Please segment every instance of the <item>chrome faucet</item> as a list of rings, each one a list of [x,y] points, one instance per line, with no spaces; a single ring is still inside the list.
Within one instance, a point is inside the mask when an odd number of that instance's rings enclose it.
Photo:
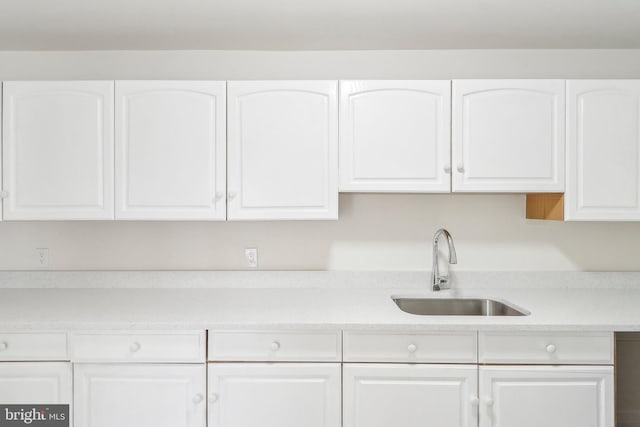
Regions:
[[[436,231],[433,240],[433,256],[432,279],[433,291],[439,291],[442,289],[450,289],[450,280],[449,275],[440,275],[438,264],[438,245],[439,239],[443,234],[446,236],[449,250],[449,264],[457,264],[457,258],[455,248],[451,234],[445,229],[441,228]]]

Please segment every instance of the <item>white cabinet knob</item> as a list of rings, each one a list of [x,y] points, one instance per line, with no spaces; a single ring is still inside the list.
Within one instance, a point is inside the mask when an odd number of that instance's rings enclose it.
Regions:
[[[141,344],[139,342],[135,342],[131,344],[129,348],[132,353],[138,352],[141,348]]]
[[[3,341],[1,342],[0,343],[0,351],[7,350],[9,346],[8,342],[4,341]]]
[[[556,352],[556,346],[554,344],[550,344],[546,346],[546,351],[551,354]]]
[[[476,396],[471,396],[470,399],[470,403],[473,405],[477,405],[479,402],[479,398]]]
[[[492,398],[488,397],[484,399],[484,402],[486,406],[492,407],[494,404],[494,400]]]
[[[270,349],[273,351],[278,351],[280,348],[280,343],[276,341],[275,341],[270,344]]]
[[[409,353],[415,353],[417,350],[417,345],[412,343],[408,345],[407,349]]]
[[[209,403],[213,403],[217,402],[219,398],[218,394],[214,393],[211,393],[208,399]]]
[[[225,193],[220,192],[216,192],[214,198],[214,202],[218,202],[219,201],[223,198],[224,194]]]
[[[2,199],[7,198],[9,194],[8,191],[4,190],[0,191],[0,199]]]
[[[204,398],[204,397],[202,394],[198,393],[192,398],[192,402],[195,404],[198,404],[202,402]]]
[[[460,173],[464,172],[464,166],[462,162],[461,162],[459,163],[458,163],[456,168],[459,173],[460,171]]]
[[[444,172],[448,174],[451,172],[451,166],[448,164],[444,166]]]
[[[228,200],[233,200],[236,196],[237,194],[234,192],[228,192],[227,197]]]

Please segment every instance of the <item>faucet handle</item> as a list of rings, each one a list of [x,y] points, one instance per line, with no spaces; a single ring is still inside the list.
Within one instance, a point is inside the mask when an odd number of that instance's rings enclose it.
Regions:
[[[443,276],[439,276],[438,279],[438,284],[439,290],[446,289],[450,289],[450,282],[448,274]]]

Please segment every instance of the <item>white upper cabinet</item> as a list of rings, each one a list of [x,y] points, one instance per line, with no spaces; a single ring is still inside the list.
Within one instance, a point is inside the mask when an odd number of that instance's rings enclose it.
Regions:
[[[32,82],[5,82],[3,101],[3,185],[7,194],[3,207],[4,219],[17,220],[96,220],[113,218],[113,81],[74,81]]]
[[[2,161],[2,123],[1,125],[2,119],[2,103],[1,99],[2,95],[2,84],[0,84],[0,221],[2,221],[2,215],[3,201],[9,193],[4,190],[2,175],[3,175],[2,168],[3,170]]]
[[[116,81],[116,141],[115,152],[116,166],[115,175],[116,187],[115,210],[116,219],[150,220],[225,220],[226,213],[226,83],[211,81]]]
[[[640,220],[640,80],[572,80],[567,82],[567,107],[568,111],[567,136],[567,187],[565,195],[565,220]]]
[[[338,128],[337,81],[234,81],[228,84],[228,220],[266,219],[336,219],[338,214]]]
[[[340,191],[365,192],[450,192],[450,121],[451,81],[418,81],[404,80],[400,81],[340,81]]]
[[[564,192],[565,80],[455,80],[453,84],[452,137],[453,191],[465,192]]]

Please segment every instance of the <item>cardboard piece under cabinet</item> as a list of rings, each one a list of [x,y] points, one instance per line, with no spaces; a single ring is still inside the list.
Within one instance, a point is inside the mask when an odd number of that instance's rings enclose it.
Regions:
[[[564,221],[564,193],[543,193],[541,194],[527,194],[526,199],[526,218],[529,219],[553,220]]]

